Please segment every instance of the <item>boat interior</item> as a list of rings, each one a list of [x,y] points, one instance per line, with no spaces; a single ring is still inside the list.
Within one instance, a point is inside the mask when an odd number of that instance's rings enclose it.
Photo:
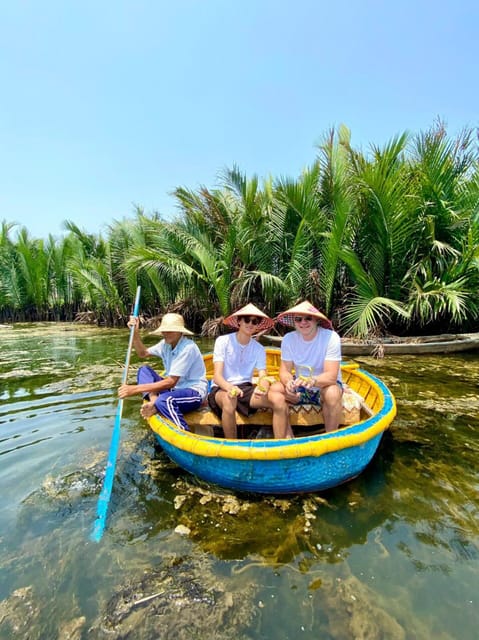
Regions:
[[[381,403],[380,395],[367,379],[363,379],[358,373],[358,366],[354,363],[342,365],[341,369],[344,388],[343,399],[343,415],[340,427],[349,426],[367,419],[379,410]],[[291,405],[290,412],[290,420],[295,437],[309,436],[315,434],[324,433],[324,422],[321,409],[314,405]],[[238,439],[267,438],[273,438],[272,423],[272,412],[267,409],[260,409],[253,414],[247,417],[237,413]],[[218,437],[223,437],[223,431],[221,427],[221,420],[205,405],[198,410],[187,414],[187,419],[192,432],[202,435]],[[269,377],[278,379],[280,360],[280,351],[276,349],[267,349],[267,373]],[[211,380],[213,376],[213,354],[206,354],[204,358],[206,367],[207,379]]]

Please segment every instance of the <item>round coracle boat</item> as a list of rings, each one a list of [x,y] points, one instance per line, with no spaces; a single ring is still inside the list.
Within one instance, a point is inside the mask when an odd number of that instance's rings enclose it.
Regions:
[[[272,415],[270,410],[261,410],[247,418],[237,414],[239,440],[223,438],[219,419],[206,407],[185,415],[190,431],[180,429],[165,417],[157,414],[147,420],[158,442],[171,460],[190,473],[203,480],[234,490],[268,494],[285,494],[311,492],[325,490],[343,483],[359,475],[372,459],[376,452],[384,432],[390,425],[396,414],[395,399],[385,384],[377,377],[361,369],[354,363],[343,363],[341,368],[344,387],[342,424],[337,431],[325,433],[320,409],[311,405],[291,406],[290,413],[291,424],[295,435],[293,439],[272,439]],[[280,349],[267,348],[267,374],[277,377],[280,363]],[[209,380],[213,374],[212,354],[206,354],[204,358]]]

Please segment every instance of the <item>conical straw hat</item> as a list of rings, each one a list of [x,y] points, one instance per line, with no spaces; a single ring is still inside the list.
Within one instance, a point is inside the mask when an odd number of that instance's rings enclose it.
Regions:
[[[315,317],[321,326],[328,329],[332,329],[332,324],[330,320],[307,300],[306,300],[278,315],[276,319],[279,322],[285,325],[294,327],[294,317],[301,315]]]
[[[249,303],[223,320],[224,324],[233,328],[238,329],[239,327],[239,318],[243,316],[254,316],[258,317],[262,320],[257,326],[256,330],[259,332],[269,329],[274,325],[274,321],[270,318],[253,304]]]

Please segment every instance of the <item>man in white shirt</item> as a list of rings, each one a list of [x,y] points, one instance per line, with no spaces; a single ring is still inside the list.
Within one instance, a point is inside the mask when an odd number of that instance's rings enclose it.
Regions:
[[[268,329],[274,324],[273,320],[251,303],[224,319],[224,324],[238,330],[233,333],[220,336],[215,341],[213,357],[214,371],[213,386],[208,398],[209,407],[221,418],[225,438],[237,438],[236,410],[246,416],[253,414],[258,408],[271,408],[273,413],[273,430],[275,438],[291,438],[292,432],[289,423],[289,408],[285,398],[284,387],[278,382],[271,382],[266,374],[266,353],[264,347],[253,338],[254,334]],[[252,381],[255,368],[258,373],[258,382],[255,386]]]
[[[340,336],[332,329],[332,323],[315,307],[307,300],[278,315],[277,320],[287,326],[294,327],[295,331],[286,334],[282,339],[281,352],[280,379],[285,388],[287,400],[293,404],[316,404],[321,405],[326,432],[337,430],[341,419],[342,411],[341,352]]]

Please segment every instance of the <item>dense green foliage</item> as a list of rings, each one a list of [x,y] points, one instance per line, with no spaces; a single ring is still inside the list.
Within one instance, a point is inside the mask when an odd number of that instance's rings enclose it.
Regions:
[[[251,300],[272,316],[306,297],[331,317],[341,333],[362,336],[370,334],[477,330],[479,319],[479,161],[477,141],[470,129],[451,139],[440,122],[424,134],[397,136],[382,148],[372,147],[367,154],[351,147],[349,131],[344,127],[328,133],[319,147],[316,161],[297,178],[271,178],[260,184],[256,176],[247,179],[236,167],[225,172],[220,188],[194,191],[179,187],[175,193],[180,213],[174,221],[137,209],[135,218],[110,224],[106,239],[84,232],[71,222],[65,223],[68,234],[60,239],[34,240],[23,227],[14,235],[14,224],[3,222],[0,238],[0,317],[3,321],[73,319],[79,312],[108,325],[124,324],[138,284],[142,286],[141,309],[147,317],[169,310],[181,311],[196,330],[210,331],[216,326],[214,320]]]

